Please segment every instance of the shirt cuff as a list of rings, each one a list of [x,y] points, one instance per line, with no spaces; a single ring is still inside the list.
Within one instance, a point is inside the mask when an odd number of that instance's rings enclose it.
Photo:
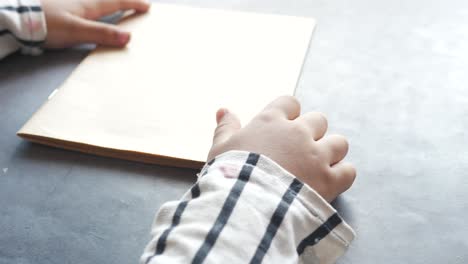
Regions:
[[[21,32],[21,36],[25,36],[25,38],[17,38],[17,40],[21,46],[21,53],[29,55],[38,55],[42,53],[42,47],[46,39],[47,35],[47,28],[45,16],[44,12],[43,12],[40,0],[19,0],[20,6],[24,8],[25,12],[20,14]]]
[[[0,41],[0,45],[2,48],[0,55],[2,57],[16,50],[20,49],[23,54],[36,55],[40,54],[42,51],[42,46],[46,40],[47,32],[46,19],[39,0],[10,0],[5,2],[6,6],[0,11],[0,23],[3,28]]]
[[[313,189],[306,184],[300,183],[303,184],[295,199],[299,202],[297,206],[299,213],[292,224],[298,227],[293,233],[297,233],[297,250],[300,257],[306,264],[312,259],[318,259],[318,263],[334,263],[347,249],[355,236],[355,232],[339,215],[336,210]],[[262,181],[267,188],[278,189],[283,189],[289,187],[293,181],[300,181],[294,176],[274,161],[261,154],[255,166],[255,181]],[[229,151],[218,156],[206,164],[201,171],[198,176],[202,177],[207,174],[210,170],[229,164],[235,167],[241,167],[246,161],[251,153],[244,151]]]

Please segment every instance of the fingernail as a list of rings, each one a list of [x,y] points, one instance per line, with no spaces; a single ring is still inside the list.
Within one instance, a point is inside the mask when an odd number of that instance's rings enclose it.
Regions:
[[[129,42],[130,38],[130,34],[127,32],[120,32],[118,35],[118,39],[119,45],[124,46]]]
[[[216,116],[216,120],[218,124],[224,117],[228,112],[228,110],[224,108],[222,108],[218,110]]]

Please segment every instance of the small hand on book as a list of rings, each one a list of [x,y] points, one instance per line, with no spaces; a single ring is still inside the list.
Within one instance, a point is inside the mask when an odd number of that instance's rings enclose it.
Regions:
[[[45,48],[63,48],[82,43],[91,43],[103,45],[122,47],[126,45],[130,39],[130,33],[126,31],[121,30],[118,26],[95,21],[103,16],[110,15],[118,11],[134,9],[137,12],[147,12],[151,4],[145,0],[69,0],[65,1],[61,0],[42,0],[42,6],[45,16],[48,34],[45,44]]]
[[[343,161],[348,151],[348,143],[345,137],[338,135],[325,135],[327,128],[327,120],[323,114],[318,112],[311,112],[300,115],[300,103],[292,96],[283,96],[273,101],[248,124],[242,128],[239,120],[236,115],[225,109],[218,110],[216,117],[218,125],[214,133],[213,144],[208,157],[208,161],[220,154],[232,150],[242,150],[262,154],[270,158],[294,175],[300,180],[314,189],[325,199],[330,202],[351,186],[355,178],[356,172],[353,165]]]

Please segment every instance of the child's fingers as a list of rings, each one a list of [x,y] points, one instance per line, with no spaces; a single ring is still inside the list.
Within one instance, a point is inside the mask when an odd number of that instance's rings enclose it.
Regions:
[[[217,111],[216,115],[217,127],[215,130],[213,140],[213,145],[215,145],[224,142],[230,138],[233,134],[241,128],[241,124],[239,118],[235,114],[231,113],[226,109],[222,108]]]
[[[130,33],[124,31],[120,29],[115,25],[109,24],[88,20],[78,17],[72,17],[72,32],[71,36],[73,37],[75,43],[92,43],[109,46],[113,46],[122,47],[126,45],[129,41],[130,37]]]
[[[345,137],[340,135],[331,135],[325,137],[318,141],[319,145],[324,149],[327,156],[328,161],[330,165],[333,165],[343,160],[346,155],[348,151],[349,146],[347,141]]]
[[[150,7],[150,2],[149,2],[145,0],[99,0],[101,1],[96,1],[96,8],[98,11],[100,16],[103,16],[111,14],[121,10],[128,10],[133,9],[138,12],[146,12]]]
[[[299,101],[296,98],[292,96],[281,96],[273,101],[269,104],[268,104],[264,110],[265,112],[271,111],[275,113],[279,113],[281,115],[285,118],[292,120],[296,119],[300,114],[300,109],[301,109]]]
[[[335,179],[335,185],[336,195],[338,195],[344,192],[351,187],[356,177],[356,170],[355,168],[351,163],[347,162],[339,162],[331,167],[332,173],[334,175]]]
[[[318,140],[322,138],[325,134],[327,130],[328,126],[328,123],[326,118],[325,115],[319,112],[309,112],[305,114],[304,114],[297,118],[294,122],[301,122],[305,124],[311,131],[311,135],[313,139],[317,141]]]

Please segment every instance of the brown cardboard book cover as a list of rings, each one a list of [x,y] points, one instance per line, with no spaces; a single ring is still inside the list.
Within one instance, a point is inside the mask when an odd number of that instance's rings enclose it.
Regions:
[[[100,155],[143,162],[181,167],[200,168],[206,160],[215,127],[215,113],[219,107],[225,107],[238,114],[243,124],[247,122],[270,101],[280,95],[293,94],[297,83],[315,24],[314,19],[280,15],[262,14],[188,7],[169,4],[153,4],[149,13],[125,19],[120,25],[132,31],[132,40],[125,49],[99,47],[89,55],[20,130],[17,135],[30,141],[62,148]]]

